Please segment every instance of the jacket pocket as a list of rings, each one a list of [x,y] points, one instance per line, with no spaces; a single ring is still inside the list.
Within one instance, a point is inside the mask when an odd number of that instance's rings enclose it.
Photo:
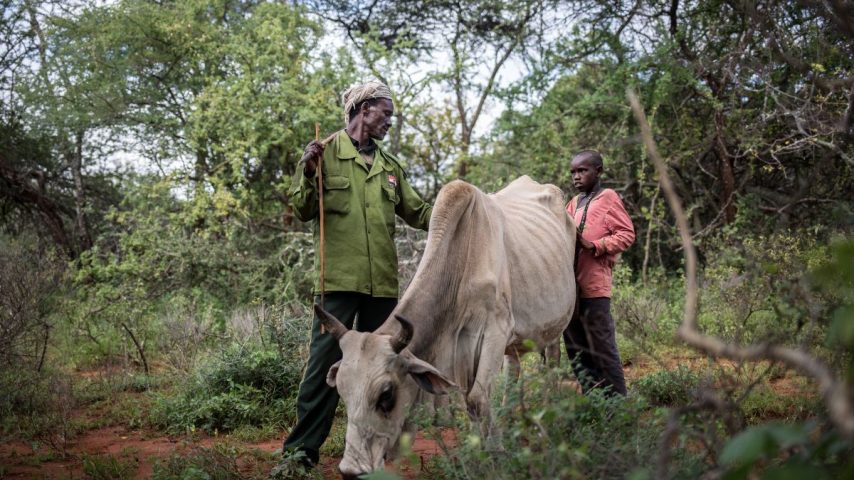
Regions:
[[[345,214],[350,212],[350,203],[351,198],[350,179],[345,176],[328,175],[324,180],[324,211],[332,213]]]
[[[395,189],[390,186],[382,186],[383,194],[383,214],[388,232],[392,236],[394,236],[395,230],[396,205],[400,202],[400,198]]]
[[[397,205],[400,201],[400,198],[395,188],[383,186],[382,188],[386,200],[391,202],[393,205]]]

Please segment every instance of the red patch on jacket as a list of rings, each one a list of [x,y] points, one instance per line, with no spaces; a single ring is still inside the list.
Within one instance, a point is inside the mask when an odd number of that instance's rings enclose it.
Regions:
[[[397,180],[395,176],[393,175],[388,175],[388,182],[394,187],[398,186],[397,185]]]

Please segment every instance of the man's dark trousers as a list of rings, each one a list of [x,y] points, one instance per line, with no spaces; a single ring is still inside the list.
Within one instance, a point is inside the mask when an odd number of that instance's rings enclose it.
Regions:
[[[327,374],[331,366],[343,357],[337,341],[328,333],[321,334],[319,319],[315,316],[313,321],[308,363],[300,386],[297,401],[297,423],[284,441],[283,450],[303,450],[311,462],[317,465],[320,448],[330,432],[339,398],[337,391],[326,384]],[[325,295],[324,308],[338,319],[347,327],[352,329],[355,321],[356,331],[369,332],[375,330],[388,318],[397,303],[397,298],[382,298],[354,292],[332,292]],[[315,296],[315,303],[320,304],[320,296]]]
[[[611,392],[626,396],[626,389],[622,366],[616,344],[615,325],[610,313],[610,299],[606,297],[584,298],[579,300],[579,316],[572,320],[563,334],[568,356],[573,363],[573,368],[584,392],[597,388],[611,387]]]

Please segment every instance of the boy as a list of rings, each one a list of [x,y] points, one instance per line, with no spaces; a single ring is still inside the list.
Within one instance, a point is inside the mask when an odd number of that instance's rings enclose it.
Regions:
[[[616,344],[614,322],[610,312],[610,301],[612,281],[612,269],[618,259],[618,255],[627,249],[635,240],[635,234],[631,220],[618,194],[614,190],[602,188],[600,179],[603,169],[603,158],[597,151],[588,150],[578,153],[571,161],[571,171],[573,184],[581,193],[568,203],[567,211],[578,227],[577,249],[575,263],[576,278],[579,289],[579,316],[572,320],[563,334],[568,356],[574,360],[573,367],[585,393],[593,388],[611,387],[611,393],[626,395],[626,389],[622,366]]]

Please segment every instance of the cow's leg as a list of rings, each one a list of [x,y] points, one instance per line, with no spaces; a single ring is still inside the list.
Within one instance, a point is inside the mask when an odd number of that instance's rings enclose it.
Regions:
[[[434,417],[433,417],[435,425],[440,426],[449,426],[453,424],[453,418],[450,401],[450,395],[433,395],[433,402],[435,411]]]
[[[545,347],[542,354],[544,361],[545,365],[550,368],[554,368],[560,366],[560,337],[553,342]]]
[[[504,359],[504,371],[506,380],[502,402],[502,406],[507,406],[509,397],[511,391],[518,383],[521,373],[520,359],[521,355],[517,348],[511,347],[505,352]]]
[[[491,412],[489,399],[492,383],[496,377],[501,367],[508,336],[500,333],[491,333],[486,332],[481,348],[481,353],[478,366],[473,385],[466,399],[469,414],[473,420],[479,422],[482,436],[488,440],[493,437]]]
[[[394,444],[388,451],[386,455],[386,461],[392,461],[398,459],[401,454],[401,441],[404,435],[409,435],[409,442],[407,450],[405,453],[411,453],[412,451],[417,433],[417,424],[408,419],[404,421],[401,433],[398,437]]]

